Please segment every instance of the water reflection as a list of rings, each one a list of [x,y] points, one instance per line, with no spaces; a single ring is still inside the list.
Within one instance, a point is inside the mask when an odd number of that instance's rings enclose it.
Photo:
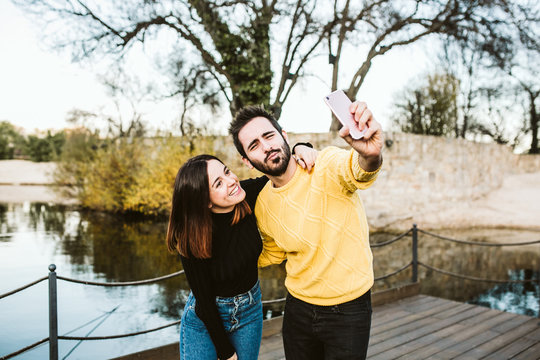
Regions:
[[[503,311],[523,314],[535,317],[540,317],[540,270],[535,270],[527,269],[525,270],[511,270],[508,275],[511,280],[536,280],[532,282],[503,284],[499,284],[467,302]]]
[[[471,277],[495,280],[515,280],[515,274],[528,274],[534,269],[540,269],[540,244],[511,247],[493,247],[466,245],[445,241],[419,233],[418,257],[420,262],[436,268]],[[535,298],[536,305],[529,306],[526,311],[520,307],[511,307],[503,308],[494,305],[496,300],[485,300],[493,294],[504,292],[520,298],[522,292],[519,286],[506,284],[495,286],[493,282],[483,282],[453,277],[420,266],[418,276],[422,293],[463,302],[470,302],[495,308],[529,315],[538,316],[538,311],[534,311],[540,299],[538,291],[526,296]],[[531,241],[540,239],[540,232],[532,231],[471,229],[467,230],[438,231],[437,234],[462,240],[506,243],[510,242]],[[389,246],[373,249],[375,276],[380,276],[398,269],[406,264],[412,259],[411,238],[407,237]],[[376,282],[375,291],[410,282],[412,271],[410,268],[396,276]],[[372,244],[390,240],[395,235],[381,233],[371,235]],[[538,288],[538,282],[520,286],[527,288],[531,286]],[[521,300],[530,305],[530,300]],[[481,297],[482,301],[473,300]]]
[[[48,263],[56,263],[58,275],[84,280],[107,282],[117,282],[149,279],[181,270],[180,257],[168,253],[165,246],[166,219],[128,218],[78,210],[67,206],[34,203],[30,204],[0,204],[0,294],[12,290],[46,275]],[[62,335],[90,320],[119,307],[92,335],[111,335],[143,330],[178,320],[189,288],[184,275],[149,286],[107,288],[59,282],[59,330]],[[540,268],[540,245],[508,248],[467,246],[443,241],[420,234],[419,260],[432,266],[461,274],[492,279],[523,278],[539,278],[538,270],[526,270]],[[458,279],[420,268],[419,275],[422,293],[460,301],[469,301],[496,308],[502,303],[513,304],[501,310],[516,311],[538,317],[538,300],[540,296],[538,283],[507,286]],[[0,300],[0,323],[14,325],[0,328],[0,355],[8,354],[47,336],[46,282],[21,293]],[[85,341],[72,355],[81,359],[114,357],[177,341],[178,329],[173,327],[152,334],[117,340],[102,342],[97,346]],[[375,276],[381,276],[399,268],[411,261],[411,238],[407,237],[389,246],[373,249]],[[468,230],[460,232],[443,232],[439,234],[461,239],[499,241],[511,239],[526,241],[540,239],[540,232]],[[283,284],[285,273],[284,264],[259,270],[264,300],[283,298],[286,294]],[[411,281],[411,269],[396,276],[376,282],[374,292]],[[39,359],[48,357],[46,346],[16,357],[20,359]],[[265,305],[264,310],[267,317],[281,314],[283,303]],[[372,243],[385,242],[396,235],[380,233],[372,235]],[[67,354],[74,344],[61,341],[61,354]],[[71,335],[78,336],[86,335],[86,329]]]

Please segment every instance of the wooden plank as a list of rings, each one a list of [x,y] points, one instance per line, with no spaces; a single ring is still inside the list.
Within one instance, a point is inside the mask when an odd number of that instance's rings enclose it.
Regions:
[[[520,353],[512,358],[512,360],[529,360],[534,359],[538,360],[540,358],[539,353],[540,355],[540,343],[536,343],[536,344],[529,348],[525,349]]]
[[[433,336],[437,339],[433,342],[406,355],[406,357],[410,359],[428,359],[433,355],[455,344],[463,341],[477,334],[485,331],[490,328],[493,324],[497,324],[506,320],[506,317],[494,316],[487,308],[477,307],[477,309],[483,311],[469,318],[428,336]],[[470,321],[474,322],[474,325],[467,323]]]
[[[448,359],[452,358],[467,359],[512,359],[521,360],[540,359],[540,319],[493,310],[483,307],[446,300],[424,295],[416,295],[391,303],[373,307],[372,332],[368,354],[370,360],[385,359]],[[284,354],[281,335],[282,317],[263,321],[263,339],[259,356],[259,360],[284,360]],[[178,359],[178,342],[168,345],[121,357],[115,360],[151,360],[155,359],[166,360]]]
[[[112,359],[111,360],[143,360],[166,359],[179,359],[180,355],[179,350],[179,343],[177,342],[171,344],[147,350],[123,356]]]
[[[417,296],[410,297],[393,303],[380,306],[373,307],[374,315],[379,316],[383,316],[394,312],[397,308],[406,309],[406,307],[410,305],[423,303],[426,302],[431,302],[433,301],[432,297],[424,295],[415,295]]]
[[[408,306],[406,306],[405,310],[415,313],[418,312],[422,312],[427,310],[436,306],[442,306],[440,305],[447,302],[444,300],[429,296],[427,296],[421,301],[415,302]],[[397,305],[399,306],[399,302]]]
[[[374,316],[383,316],[389,313],[394,312],[396,308],[405,307],[410,304],[422,302],[427,301],[432,301],[431,297],[423,295],[417,295],[390,304],[386,304],[379,306],[373,306],[373,312]]]
[[[279,333],[281,333],[283,316],[273,318],[264,320],[263,323],[263,331],[262,336],[263,338],[272,336],[273,335]]]
[[[523,351],[523,349],[527,349],[537,343],[537,341],[530,339],[526,337],[522,337],[515,340],[504,347],[482,359],[489,360],[510,359]],[[536,355],[540,358],[540,353]]]
[[[538,319],[532,319],[513,328],[502,334],[496,333],[496,336],[478,346],[476,346],[468,351],[463,353],[455,358],[460,360],[471,359],[478,359],[489,355],[495,352],[510,343],[525,335],[531,331],[538,327]]]
[[[427,347],[452,334],[464,331],[466,327],[458,322],[461,319],[455,318],[456,323],[447,325],[440,323],[441,327],[439,330],[429,329],[427,333],[420,336],[413,340],[391,348],[369,359],[396,359],[403,356],[410,359],[428,358],[430,356],[425,354],[425,349],[423,354],[420,358],[417,352]],[[462,317],[471,318],[476,318],[481,321],[482,317],[477,315],[485,315],[488,309],[483,309],[479,307],[473,307],[467,312],[462,314]],[[434,353],[440,350],[440,348],[436,347],[431,351]]]
[[[414,328],[398,336],[389,339],[372,347],[371,351],[368,353],[376,359],[375,355],[380,354],[379,359],[391,359],[399,357],[406,350],[409,352],[426,345],[422,339],[431,334],[457,323],[463,319],[472,316],[478,312],[474,307],[467,307],[465,311],[461,311],[453,316],[440,320],[433,317],[429,318],[432,322],[428,324]],[[418,340],[415,348],[414,344],[408,351],[406,344],[413,342],[413,341]]]
[[[443,301],[436,301],[425,304],[426,303],[414,308],[414,311],[419,311],[423,309],[423,312],[414,313],[398,319],[394,321],[391,321],[379,326],[374,326],[372,329],[372,339],[371,343],[374,344],[385,340],[390,337],[399,335],[400,333],[407,332],[422,324],[426,324],[438,321],[438,319],[430,319],[429,316],[435,313],[446,310],[450,307],[454,306],[454,304]],[[407,307],[407,311],[413,307]]]
[[[393,302],[419,294],[420,290],[420,284],[417,282],[394,288],[373,293],[371,298],[372,306],[377,306]]]
[[[527,338],[528,338],[538,341],[536,342],[540,342],[540,320],[539,318],[538,324],[538,328],[530,333],[524,336]]]
[[[445,319],[450,318],[457,315],[461,312],[469,310],[475,308],[475,306],[473,305],[468,304],[464,303],[452,302],[453,306],[444,311],[442,311],[438,313],[433,314],[433,317],[441,319]]]
[[[501,333],[505,333],[514,328],[530,320],[531,318],[527,316],[518,314],[513,314],[513,318],[509,321],[492,328],[494,329],[491,330]]]
[[[449,341],[452,343],[451,346],[447,346],[442,350],[432,355],[434,359],[450,359],[468,351],[472,348],[480,345],[499,335],[499,333],[489,330],[494,326],[506,321],[512,319],[514,314],[507,313],[490,310],[490,313],[493,314],[493,318],[488,320],[483,324],[471,325],[469,329],[462,334],[454,334],[449,337]],[[467,335],[463,339],[462,335]]]

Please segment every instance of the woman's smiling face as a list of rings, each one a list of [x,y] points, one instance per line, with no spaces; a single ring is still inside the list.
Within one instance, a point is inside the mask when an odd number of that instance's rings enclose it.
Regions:
[[[209,193],[211,204],[209,204],[212,212],[217,213],[226,213],[232,211],[235,205],[241,202],[245,199],[245,191],[241,188],[238,177],[224,165],[224,164],[217,160],[212,159],[207,162],[207,167],[209,186]]]

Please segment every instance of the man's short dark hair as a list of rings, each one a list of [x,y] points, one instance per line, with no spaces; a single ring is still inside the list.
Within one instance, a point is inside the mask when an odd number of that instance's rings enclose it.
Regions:
[[[237,150],[241,155],[243,157],[247,157],[242,145],[239,140],[238,135],[241,129],[248,123],[253,119],[257,117],[263,117],[269,120],[273,127],[282,135],[282,129],[278,122],[273,115],[273,114],[265,110],[263,105],[250,105],[242,108],[237,112],[235,117],[231,123],[229,129],[229,134],[232,135],[234,144]]]

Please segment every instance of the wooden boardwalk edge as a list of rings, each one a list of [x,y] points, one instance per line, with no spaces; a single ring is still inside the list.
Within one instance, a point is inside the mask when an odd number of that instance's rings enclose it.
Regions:
[[[179,342],[175,342],[170,344],[115,358],[110,360],[134,360],[175,359],[179,359]],[[419,283],[413,283],[399,287],[372,293],[372,306],[378,306],[390,303],[408,297],[416,295],[419,293]],[[281,332],[282,321],[282,317],[277,317],[271,319],[265,320],[263,324],[263,345],[265,340],[265,339]]]

